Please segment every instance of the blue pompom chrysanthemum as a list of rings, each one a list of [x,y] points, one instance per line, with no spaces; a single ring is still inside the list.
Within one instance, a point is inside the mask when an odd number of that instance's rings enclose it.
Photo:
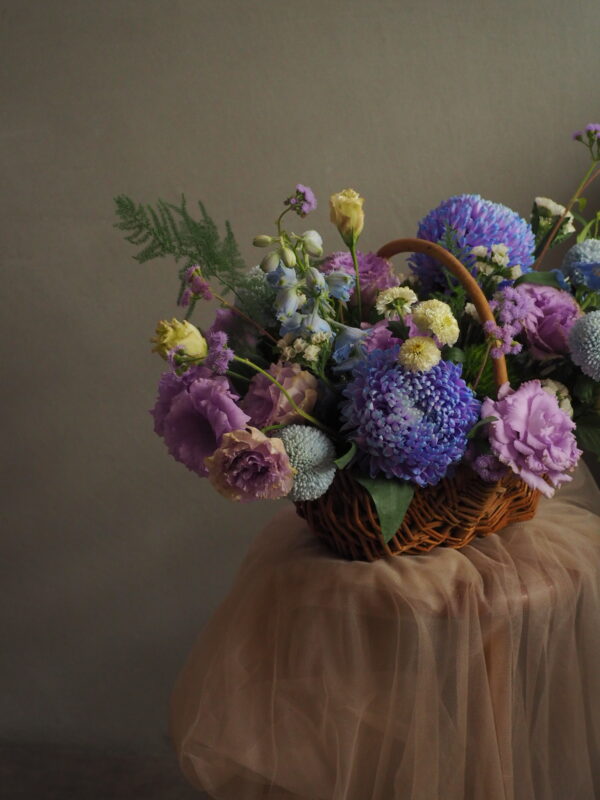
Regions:
[[[343,428],[350,439],[355,441],[360,455],[359,463],[374,477],[380,473],[389,478],[405,479],[422,486],[435,484],[446,475],[449,466],[463,457],[467,444],[467,433],[479,418],[481,404],[462,379],[460,366],[443,361],[426,372],[410,372],[396,363],[398,347],[373,351],[354,371],[352,380],[345,388],[342,408]]]
[[[581,316],[574,324],[569,334],[569,346],[573,362],[580,367],[583,372],[594,380],[600,383],[600,309]]]
[[[460,261],[470,268],[477,259],[470,253],[473,247],[484,246],[489,249],[493,245],[503,244],[508,248],[509,266],[519,265],[526,272],[533,262],[535,239],[530,225],[515,212],[506,206],[486,200],[477,195],[464,194],[449,198],[427,214],[419,224],[417,236],[430,242],[441,243],[446,233],[450,230],[460,252]],[[411,268],[419,278],[425,291],[430,291],[439,286],[445,286],[445,280],[439,264],[427,255],[419,253],[410,257]]]

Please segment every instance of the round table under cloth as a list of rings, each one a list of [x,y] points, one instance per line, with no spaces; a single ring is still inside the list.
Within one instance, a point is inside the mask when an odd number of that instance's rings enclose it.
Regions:
[[[536,517],[458,550],[439,548],[426,555],[402,556],[371,563],[344,561],[326,551],[291,507],[277,516],[256,538],[224,603],[202,634],[179,679],[172,697],[171,730],[182,768],[191,782],[218,800],[591,800],[600,797],[600,495],[587,468],[581,465],[571,482],[550,501],[542,500]]]

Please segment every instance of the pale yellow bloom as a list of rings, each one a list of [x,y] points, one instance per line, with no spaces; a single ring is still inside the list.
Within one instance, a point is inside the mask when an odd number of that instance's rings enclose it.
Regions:
[[[543,379],[541,382],[541,388],[550,395],[555,396],[561,410],[570,417],[573,418],[573,407],[571,401],[571,397],[568,388],[561,382],[550,379]]]
[[[311,344],[306,347],[303,354],[304,359],[309,362],[315,362],[319,357],[320,353],[320,349],[317,345]]]
[[[364,199],[354,189],[346,189],[330,196],[330,219],[336,226],[347,246],[352,247],[362,232],[364,225],[364,214],[363,207]]]
[[[155,336],[150,340],[154,345],[153,352],[159,353],[165,360],[169,352],[175,348],[180,348],[187,357],[201,359],[207,356],[208,350],[207,342],[198,329],[188,321],[180,321],[174,318],[170,322],[163,320],[158,322]]]
[[[411,371],[426,371],[438,364],[441,358],[441,354],[433,339],[426,337],[412,337],[404,342],[401,346],[398,355],[398,361],[402,366]]]
[[[418,298],[413,290],[407,287],[391,287],[380,292],[377,297],[375,306],[378,313],[382,316],[389,319],[397,315],[401,316],[409,312],[414,303],[418,302]]]
[[[412,309],[412,319],[416,326],[423,332],[433,333],[442,345],[454,345],[458,339],[460,331],[458,324],[449,306],[441,301],[437,300],[428,300],[419,303]]]

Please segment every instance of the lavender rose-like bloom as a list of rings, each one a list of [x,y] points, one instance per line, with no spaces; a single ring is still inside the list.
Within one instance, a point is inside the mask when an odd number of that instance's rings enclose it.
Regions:
[[[250,417],[240,409],[236,401],[240,398],[233,391],[227,378],[213,375],[205,367],[195,367],[180,377],[174,373],[164,373],[160,380],[157,401],[151,412],[155,423],[155,432],[163,438],[171,456],[202,477],[208,474],[203,460],[212,454],[219,445],[224,434],[244,426]]]
[[[494,416],[498,419],[489,423],[489,439],[492,451],[502,463],[507,465],[531,487],[540,491],[547,497],[553,496],[555,488],[572,479],[567,473],[573,470],[581,455],[573,431],[575,425],[568,415],[560,409],[556,397],[545,392],[538,379],[523,383],[518,389],[513,391],[507,382],[499,389],[497,401],[487,398],[482,403],[481,417]]]
[[[293,484],[293,472],[281,438],[269,438],[255,428],[249,427],[225,433],[218,449],[205,462],[211,484],[221,494],[230,500],[248,502],[264,499],[274,500],[284,497],[291,491]]]
[[[248,391],[240,406],[249,416],[252,425],[261,428],[276,424],[289,424],[302,421],[303,417],[293,408],[288,399],[275,384],[259,372],[251,381]],[[272,363],[268,371],[285,389],[300,409],[308,413],[314,408],[317,398],[317,380],[310,372],[301,369],[298,363]]]
[[[521,284],[516,291],[528,297],[534,301],[536,314],[527,316],[523,322],[523,326],[531,354],[540,361],[569,353],[568,338],[571,329],[582,312],[576,300],[567,292],[549,286],[530,284]]]
[[[402,343],[400,339],[394,336],[392,332],[388,327],[388,320],[381,320],[370,326],[366,323],[362,323],[360,327],[367,331],[367,335],[362,343],[362,348],[365,354],[371,353],[375,350],[386,350]]]
[[[371,252],[365,253],[357,251],[357,258],[361,288],[361,302],[363,306],[374,306],[379,291],[399,285],[400,281],[398,277],[394,272],[391,263]],[[332,253],[321,266],[321,271],[326,274],[334,272],[342,272],[355,278],[355,271],[351,254],[345,251]]]

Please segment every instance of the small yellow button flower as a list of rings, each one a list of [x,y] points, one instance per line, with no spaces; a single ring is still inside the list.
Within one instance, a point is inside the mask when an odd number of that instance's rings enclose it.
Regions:
[[[191,358],[201,359],[207,356],[208,350],[207,342],[198,329],[188,321],[180,321],[174,318],[170,322],[163,320],[158,322],[155,336],[150,341],[154,343],[153,352],[159,353],[165,360],[170,351],[177,347],[182,348],[183,353]]]
[[[336,226],[341,235],[343,240],[348,247],[352,247],[356,242],[362,232],[364,225],[364,214],[363,207],[364,199],[354,189],[346,189],[330,196],[330,219]]]
[[[418,303],[412,310],[412,319],[415,324],[422,332],[432,333],[442,345],[454,345],[458,339],[460,332],[458,324],[450,308],[446,303],[434,299]]]
[[[427,371],[438,364],[441,358],[441,353],[432,338],[416,336],[406,340],[401,346],[398,355],[398,362],[407,369],[414,372],[419,371]]]

